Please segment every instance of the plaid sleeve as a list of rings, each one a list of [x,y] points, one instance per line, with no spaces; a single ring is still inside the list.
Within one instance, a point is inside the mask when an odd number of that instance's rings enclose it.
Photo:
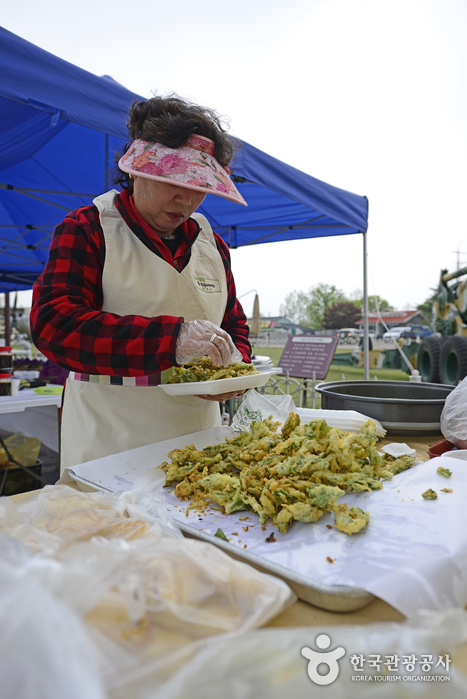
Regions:
[[[216,244],[224,265],[227,283],[228,297],[226,309],[221,326],[232,338],[234,343],[241,353],[245,362],[251,363],[251,346],[249,340],[249,328],[246,322],[246,317],[242,307],[236,296],[236,291],[235,284],[231,269],[230,251],[220,236],[214,233]]]
[[[43,354],[64,368],[78,372],[119,376],[139,376],[164,370],[175,364],[175,345],[183,319],[171,316],[148,317],[136,315],[121,315],[101,311],[103,301],[102,278],[105,255],[105,243],[96,207],[90,206],[71,212],[55,230],[50,249],[48,261],[43,272],[33,287],[33,299],[30,317],[32,341]]]

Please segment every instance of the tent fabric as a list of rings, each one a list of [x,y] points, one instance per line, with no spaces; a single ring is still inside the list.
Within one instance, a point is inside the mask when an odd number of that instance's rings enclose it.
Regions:
[[[133,99],[142,99],[107,76],[99,77],[70,64],[0,27],[0,293],[30,288],[45,266],[53,230],[67,212],[91,202],[92,198],[113,187],[108,172],[113,167],[114,156],[127,140],[126,116]],[[368,205],[367,199],[322,182],[268,155],[243,141],[231,168],[237,187],[250,206],[242,207],[217,196],[208,195],[199,209],[230,247],[317,237],[353,234],[367,231]]]

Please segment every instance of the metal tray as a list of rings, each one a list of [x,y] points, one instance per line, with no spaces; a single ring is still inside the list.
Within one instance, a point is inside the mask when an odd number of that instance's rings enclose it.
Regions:
[[[154,470],[154,466],[166,460],[169,451],[193,443],[198,448],[224,441],[226,436],[231,436],[235,433],[231,427],[220,427],[191,434],[138,448],[78,465],[71,470],[70,477],[81,490],[100,490],[108,492],[130,489],[139,476],[149,471]],[[375,599],[374,595],[360,588],[338,585],[328,585],[317,582],[309,577],[278,564],[250,551],[244,549],[198,529],[185,521],[179,512],[178,518],[174,517],[184,534],[216,545],[233,557],[249,564],[259,570],[276,576],[287,582],[300,599],[323,609],[334,612],[351,612],[366,606]],[[180,501],[167,488],[166,495],[167,505],[170,512],[174,504],[181,505]],[[234,515],[230,515],[216,526],[224,527],[227,531],[227,521],[232,522],[232,527],[238,526],[232,521]]]
[[[285,581],[297,596],[301,600],[327,611],[344,613],[356,611],[367,606],[376,599],[374,595],[360,588],[354,588],[346,586],[334,586],[321,584],[281,566],[268,561],[257,555],[237,548],[228,542],[215,536],[210,535],[182,522],[178,518],[172,517],[187,538],[197,539],[214,545],[220,548],[235,559],[247,563],[261,572],[270,574]],[[86,492],[97,490],[112,492],[111,490],[75,475],[76,484],[79,490]]]
[[[261,572],[271,574],[285,581],[294,592],[299,599],[324,610],[343,613],[356,611],[367,606],[376,599],[374,595],[362,589],[343,586],[335,586],[325,585],[315,582],[299,574],[290,571],[283,567],[267,561],[259,556],[234,548],[230,543],[216,537],[201,532],[195,528],[181,523],[176,519],[178,525],[187,538],[195,538],[216,545],[233,558],[249,564]]]
[[[447,396],[453,390],[454,386],[438,384],[404,381],[365,381],[351,381],[323,382],[317,385],[316,389],[321,395],[321,407],[325,409],[342,410],[355,410],[378,420],[387,431],[389,435],[394,434],[410,436],[419,434],[426,435],[438,435],[440,431],[440,416]]]

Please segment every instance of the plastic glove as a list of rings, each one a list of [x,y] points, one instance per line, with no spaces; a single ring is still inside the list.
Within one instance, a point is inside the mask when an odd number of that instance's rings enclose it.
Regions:
[[[229,335],[217,325],[206,320],[194,320],[182,324],[176,345],[176,361],[180,365],[195,361],[204,356],[210,356],[215,366],[226,366],[230,364],[243,361],[242,356]]]

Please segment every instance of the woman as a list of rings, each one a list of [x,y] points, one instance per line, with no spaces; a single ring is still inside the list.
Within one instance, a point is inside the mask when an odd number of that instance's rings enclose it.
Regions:
[[[246,319],[236,296],[228,249],[203,216],[194,213],[209,192],[246,205],[230,179],[228,167],[233,154],[232,145],[215,112],[174,97],[155,97],[143,102],[134,102],[129,114],[128,127],[132,142],[126,145],[118,164],[117,182],[124,187],[120,193],[114,190],[95,198],[92,205],[70,212],[55,230],[46,267],[34,286],[31,325],[32,339],[43,354],[70,371],[65,390],[62,418],[61,470],[79,463],[221,424],[219,403],[237,394],[233,393],[210,397],[168,396],[156,386],[165,380],[162,373],[196,355],[209,355],[217,366],[234,360],[252,361]]]

